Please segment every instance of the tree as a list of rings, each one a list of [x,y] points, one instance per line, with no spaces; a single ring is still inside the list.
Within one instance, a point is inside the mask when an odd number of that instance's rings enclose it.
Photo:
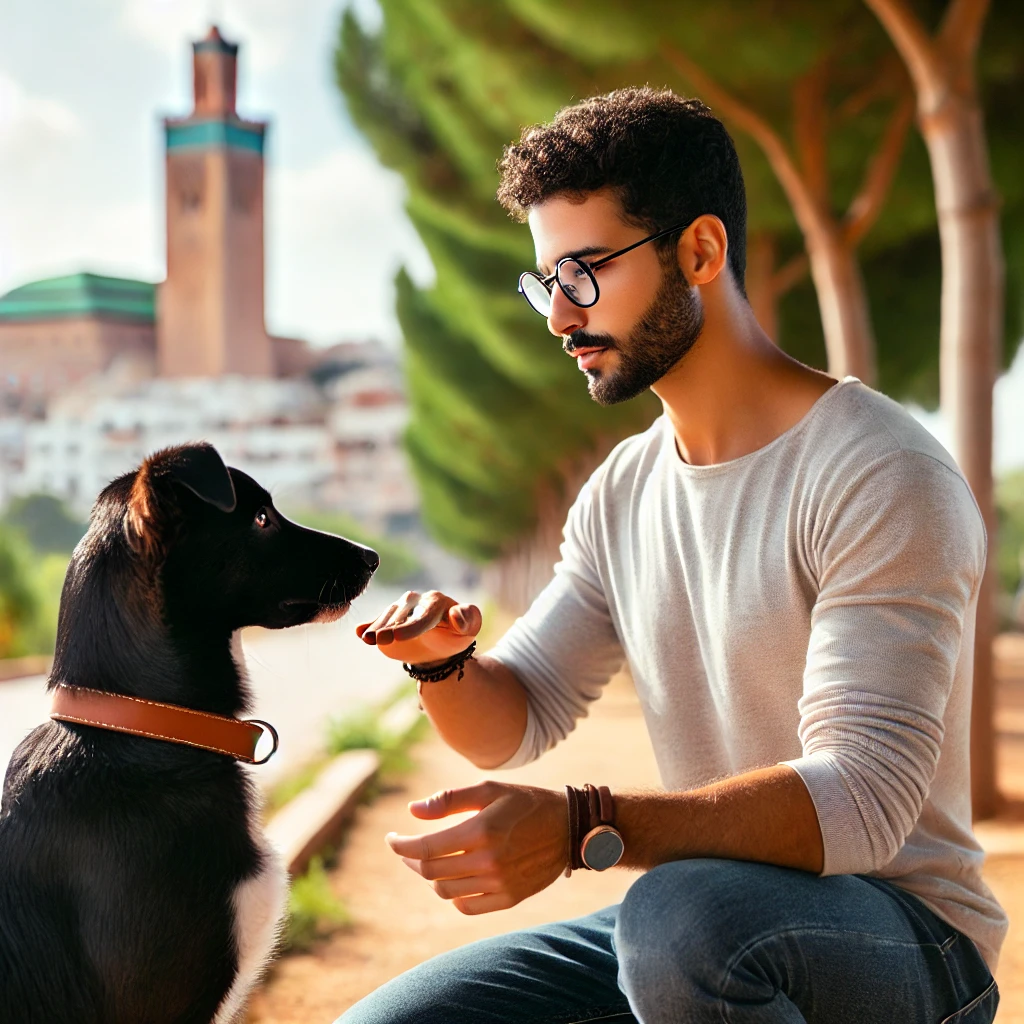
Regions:
[[[794,160],[782,138],[761,115],[719,86],[699,65],[676,47],[666,46],[662,50],[668,60],[726,120],[742,128],[758,142],[787,196],[803,235],[823,323],[829,372],[840,378],[852,374],[873,387],[877,382],[876,354],[866,291],[854,251],[878,216],[899,163],[913,111],[910,93],[896,85],[897,94],[886,130],[867,166],[863,183],[843,218],[832,213],[827,155],[826,94],[832,65],[824,56],[795,81],[793,91],[795,132],[801,164]],[[863,101],[855,94],[846,100],[853,107]]]
[[[433,4],[392,4],[384,12],[390,26],[381,37],[368,36],[350,14],[344,18],[336,70],[354,120],[364,130],[384,163],[401,171],[409,187],[408,211],[431,256],[437,277],[433,287],[419,290],[403,272],[397,278],[397,309],[405,340],[406,373],[412,410],[406,445],[423,498],[423,516],[437,537],[452,549],[481,561],[499,561],[519,538],[551,534],[539,521],[541,491],[564,498],[563,476],[579,454],[649,423],[656,407],[649,399],[602,411],[590,401],[574,367],[538,318],[515,292],[516,277],[534,261],[527,232],[510,222],[495,202],[495,159],[514,130],[516,112],[502,129],[475,115],[449,78],[453,38]],[[508,557],[494,584],[505,602],[516,606],[551,574],[550,548],[542,572],[525,552]],[[546,116],[558,101],[555,95],[532,109],[535,116]],[[551,512],[553,529],[561,529],[561,513]]]
[[[86,525],[73,517],[59,498],[42,492],[13,498],[0,521],[21,530],[32,547],[40,554],[53,553],[70,553],[86,531]]]
[[[13,529],[0,527],[0,658],[14,657],[30,652],[32,634],[36,628],[40,609],[40,601],[32,579],[32,559],[31,550],[22,536]]]
[[[933,175],[943,267],[940,367],[941,405],[953,432],[954,452],[975,494],[990,538],[997,536],[992,472],[993,438],[992,396],[1003,329],[1004,267],[999,228],[997,193],[992,179],[975,67],[989,0],[951,0],[934,36],[904,0],[864,0],[884,26],[906,64],[916,89],[918,123],[929,152]],[[992,817],[998,810],[994,752],[992,639],[994,631],[994,562],[996,545],[989,548],[989,565],[978,599],[972,715],[972,794],[975,817]]]
[[[464,0],[382,0],[383,29],[367,35],[352,16],[345,18],[337,59],[338,77],[353,116],[385,163],[401,172],[409,188],[408,210],[435,263],[436,283],[422,290],[400,275],[397,292],[413,411],[407,442],[424,498],[424,516],[444,543],[498,566],[499,585],[521,605],[548,575],[565,508],[582,476],[614,439],[650,420],[657,406],[645,401],[610,410],[594,406],[570,363],[514,291],[515,278],[534,261],[526,231],[509,223],[494,201],[496,157],[524,124],[547,119],[573,98],[640,81],[665,82],[674,76],[661,51],[665,39],[698,54],[724,88],[757,107],[781,137],[789,128],[795,78],[810,72],[837,43],[835,6],[788,0],[781,4],[675,5],[639,0],[626,7],[608,0],[569,0],[555,8],[538,0],[500,0],[483,6]],[[876,328],[880,385],[890,394],[932,404],[935,390],[934,318],[921,315],[938,295],[939,265],[926,154],[913,137],[892,182],[890,203],[860,247],[867,295],[892,299]],[[750,198],[751,264],[747,287],[756,301],[758,273],[770,300],[760,305],[779,320],[781,345],[814,366],[824,363],[821,320],[807,275],[803,238],[786,197],[761,150],[740,132],[736,137]],[[892,91],[871,98],[871,80],[887,39],[858,0],[842,0],[844,19],[860,14],[858,42],[871,57],[857,104],[830,101],[829,109],[846,111],[830,126],[827,158],[832,204],[846,210],[864,182],[865,154],[878,146],[892,122]],[[844,91],[855,96],[858,61],[838,75]]]

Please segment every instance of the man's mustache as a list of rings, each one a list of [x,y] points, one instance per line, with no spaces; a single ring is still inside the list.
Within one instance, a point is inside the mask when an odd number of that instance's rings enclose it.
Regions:
[[[577,330],[564,339],[562,346],[564,352],[569,355],[573,355],[578,350],[593,348],[604,348],[613,349],[617,347],[613,338],[606,334],[591,334],[581,330]]]

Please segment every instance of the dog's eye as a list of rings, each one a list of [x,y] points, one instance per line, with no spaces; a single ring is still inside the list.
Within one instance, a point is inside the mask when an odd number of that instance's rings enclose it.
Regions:
[[[264,529],[270,525],[270,520],[266,510],[262,508],[257,514],[254,521],[258,528]]]

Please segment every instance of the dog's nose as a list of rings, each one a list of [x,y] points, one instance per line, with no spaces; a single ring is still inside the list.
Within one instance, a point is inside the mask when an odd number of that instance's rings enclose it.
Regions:
[[[363,548],[362,552],[362,557],[364,561],[369,568],[371,572],[375,571],[379,566],[380,560],[378,553],[372,549],[368,548]]]

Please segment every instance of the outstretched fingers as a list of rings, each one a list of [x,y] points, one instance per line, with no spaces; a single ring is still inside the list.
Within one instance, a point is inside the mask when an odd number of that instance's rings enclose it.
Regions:
[[[478,849],[483,845],[486,837],[474,818],[448,829],[436,833],[414,836],[406,836],[390,833],[385,837],[388,844],[395,853],[402,857],[423,861]]]
[[[424,860],[418,860],[402,856],[403,862],[412,870],[430,882],[450,881],[460,879],[488,876],[497,877],[497,863],[492,853],[487,850],[477,850]]]
[[[382,628],[390,621],[391,617],[399,606],[397,602],[391,604],[388,608],[369,623],[358,625],[356,628],[357,635],[368,644],[376,644],[378,630]]]
[[[401,617],[396,616],[395,625],[390,637],[395,641],[405,641],[421,635],[443,622],[448,625],[447,613],[454,603],[452,599],[437,591],[428,591],[422,595],[416,594],[407,616]]]
[[[504,791],[502,784],[489,781],[484,781],[473,786],[439,791],[425,798],[410,802],[409,810],[415,817],[425,820],[434,820],[454,814],[480,810],[488,806],[501,796]]]

